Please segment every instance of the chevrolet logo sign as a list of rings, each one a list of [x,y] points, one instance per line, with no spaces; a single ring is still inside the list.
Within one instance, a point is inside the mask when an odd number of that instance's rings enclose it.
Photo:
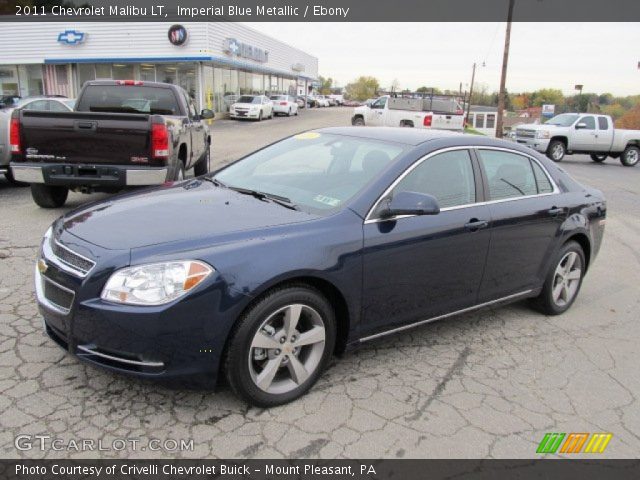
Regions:
[[[85,42],[86,33],[74,30],[66,30],[58,35],[58,42],[63,43],[69,45],[74,45]]]
[[[43,259],[39,259],[37,263],[37,268],[40,273],[40,274],[44,274],[48,269],[48,265],[47,264]]]

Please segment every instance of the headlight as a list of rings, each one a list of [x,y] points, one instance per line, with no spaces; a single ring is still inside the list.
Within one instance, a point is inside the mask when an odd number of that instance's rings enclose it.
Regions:
[[[545,139],[550,138],[550,132],[548,131],[537,131],[536,134],[536,138],[541,139]]]
[[[178,261],[174,262],[158,263],[125,268],[116,272],[110,277],[101,294],[101,298],[106,301],[124,304],[153,306],[166,304],[185,295],[213,273],[214,269],[205,263],[197,261]]]

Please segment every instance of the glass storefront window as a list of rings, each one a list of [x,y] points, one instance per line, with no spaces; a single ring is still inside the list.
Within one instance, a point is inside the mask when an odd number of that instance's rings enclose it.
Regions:
[[[98,79],[112,79],[111,66],[111,64],[96,64],[95,67],[95,78]]]
[[[174,64],[160,64],[156,66],[157,76],[157,81],[159,82],[175,84],[177,83],[177,66]]]
[[[17,68],[10,66],[0,66],[0,94],[4,96],[13,95],[19,95],[18,81]]]
[[[77,71],[79,86],[81,89],[85,82],[95,80],[95,66],[92,64],[77,64]]]
[[[112,72],[114,80],[123,80],[134,79],[134,69],[132,64],[113,64]]]
[[[154,64],[140,64],[140,80],[145,81],[152,81],[152,82],[156,81],[156,68]]]
[[[182,63],[178,65],[177,73],[178,75],[178,83],[189,95],[193,99],[197,99],[198,78],[197,73],[197,63]]]
[[[43,69],[41,65],[26,65],[28,95],[40,95],[44,93]]]

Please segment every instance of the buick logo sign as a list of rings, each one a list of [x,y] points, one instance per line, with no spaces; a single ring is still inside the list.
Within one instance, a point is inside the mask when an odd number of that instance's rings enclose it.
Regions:
[[[177,24],[170,27],[168,31],[168,38],[171,44],[178,46],[181,46],[185,44],[188,36],[186,28],[181,25]]]

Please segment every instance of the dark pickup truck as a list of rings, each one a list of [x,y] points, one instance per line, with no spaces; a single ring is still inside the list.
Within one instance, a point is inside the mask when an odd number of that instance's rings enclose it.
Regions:
[[[61,207],[66,201],[69,190],[87,193],[98,191],[115,192],[130,186],[155,185],[184,178],[185,171],[193,168],[196,176],[207,173],[209,169],[211,136],[205,120],[215,117],[211,110],[203,110],[198,113],[191,98],[182,87],[170,84],[125,80],[87,82],[79,93],[74,112],[60,112],[19,110],[14,112],[10,121],[10,148],[12,153],[10,165],[15,180],[30,183],[33,200],[41,207],[50,208]]]

